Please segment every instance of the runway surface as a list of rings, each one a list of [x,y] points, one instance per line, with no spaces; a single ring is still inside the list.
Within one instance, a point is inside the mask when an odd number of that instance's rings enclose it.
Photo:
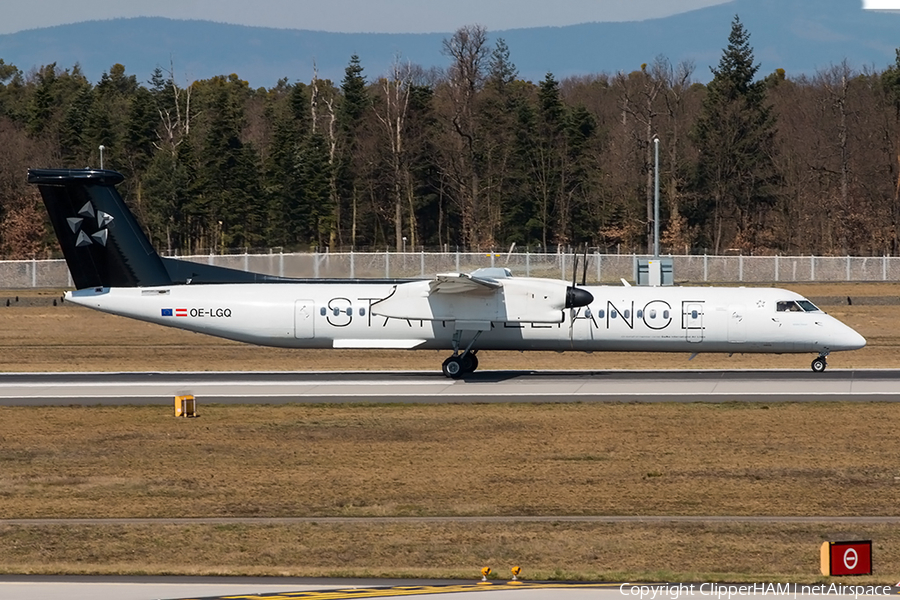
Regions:
[[[594,402],[869,401],[900,401],[900,370],[834,370],[819,374],[803,370],[738,371],[678,371],[479,371],[459,380],[448,379],[436,372],[165,372],[143,373],[0,373],[0,405],[111,405],[171,403],[175,395],[193,394],[198,401],[213,403],[393,403]]]

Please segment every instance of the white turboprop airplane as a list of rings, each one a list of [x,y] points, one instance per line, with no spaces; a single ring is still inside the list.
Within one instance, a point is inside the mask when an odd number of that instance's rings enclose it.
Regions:
[[[866,339],[795,292],[770,288],[576,286],[560,280],[512,277],[507,269],[480,269],[472,273],[437,274],[432,280],[287,279],[161,257],[155,251],[114,187],[124,179],[119,173],[104,170],[30,169],[27,181],[38,184],[77,290],[65,293],[67,301],[113,314],[254,344],[294,348],[452,349],[442,368],[447,377],[458,378],[477,369],[479,350],[620,351],[750,353],[819,353],[812,363],[813,371],[824,372],[829,352],[863,348]]]

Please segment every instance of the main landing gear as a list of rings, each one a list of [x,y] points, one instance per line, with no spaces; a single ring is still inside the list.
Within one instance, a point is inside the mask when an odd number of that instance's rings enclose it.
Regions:
[[[477,368],[478,364],[478,360],[476,354],[477,351],[472,351],[462,355],[449,357],[442,363],[442,370],[445,376],[455,379],[457,379],[468,373],[474,372]]]
[[[457,379],[468,373],[474,372],[478,366],[477,350],[473,350],[472,348],[482,331],[477,331],[466,349],[460,355],[459,350],[461,335],[461,331],[456,331],[453,337],[453,355],[447,358],[442,365],[442,371],[444,375],[450,378]]]
[[[812,370],[817,373],[824,372],[827,366],[826,357],[828,353],[823,353],[825,354],[820,354],[817,358],[812,361],[811,366]]]

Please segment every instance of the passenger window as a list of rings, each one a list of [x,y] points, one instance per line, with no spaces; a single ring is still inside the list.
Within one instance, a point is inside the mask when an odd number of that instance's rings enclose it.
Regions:
[[[335,316],[339,316],[341,311],[340,310],[340,309],[336,307],[334,308],[333,309],[333,315]]]
[[[664,310],[663,313],[663,318],[665,319],[669,319],[669,312],[668,310]]]
[[[320,315],[322,316],[326,316],[327,312],[325,307],[321,307],[320,310]]]
[[[649,312],[649,316],[651,319],[655,319],[657,314],[655,309]]]
[[[366,310],[365,308],[360,308],[359,311],[359,316],[365,316]]]
[[[693,319],[697,319],[698,317],[698,312],[697,310],[693,310],[691,313],[691,318]]]
[[[353,311],[352,307],[348,307],[346,310],[347,317],[348,316],[352,316],[353,312]]]
[[[590,308],[586,308],[585,311],[585,317],[587,318],[591,318],[591,313],[592,315]]]
[[[628,319],[629,317],[630,319],[630,310],[625,310],[623,314],[624,318]]]
[[[640,319],[643,318],[643,312],[642,310],[638,310],[636,313],[636,318]]]
[[[610,317],[614,319],[617,318],[617,312],[614,310],[610,312]]]
[[[605,310],[602,309],[598,311],[598,318],[602,319],[605,318]]]

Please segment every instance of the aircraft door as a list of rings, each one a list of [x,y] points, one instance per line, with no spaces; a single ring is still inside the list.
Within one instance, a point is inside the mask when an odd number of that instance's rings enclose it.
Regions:
[[[315,337],[314,324],[315,305],[313,300],[295,300],[294,320],[295,338],[300,339],[311,339]]]
[[[696,343],[702,341],[704,336],[703,323],[703,303],[694,301],[683,301],[683,326],[687,341]]]
[[[745,307],[741,305],[730,305],[728,308],[728,324],[727,328],[728,334],[728,341],[731,343],[746,343],[746,320]]]

